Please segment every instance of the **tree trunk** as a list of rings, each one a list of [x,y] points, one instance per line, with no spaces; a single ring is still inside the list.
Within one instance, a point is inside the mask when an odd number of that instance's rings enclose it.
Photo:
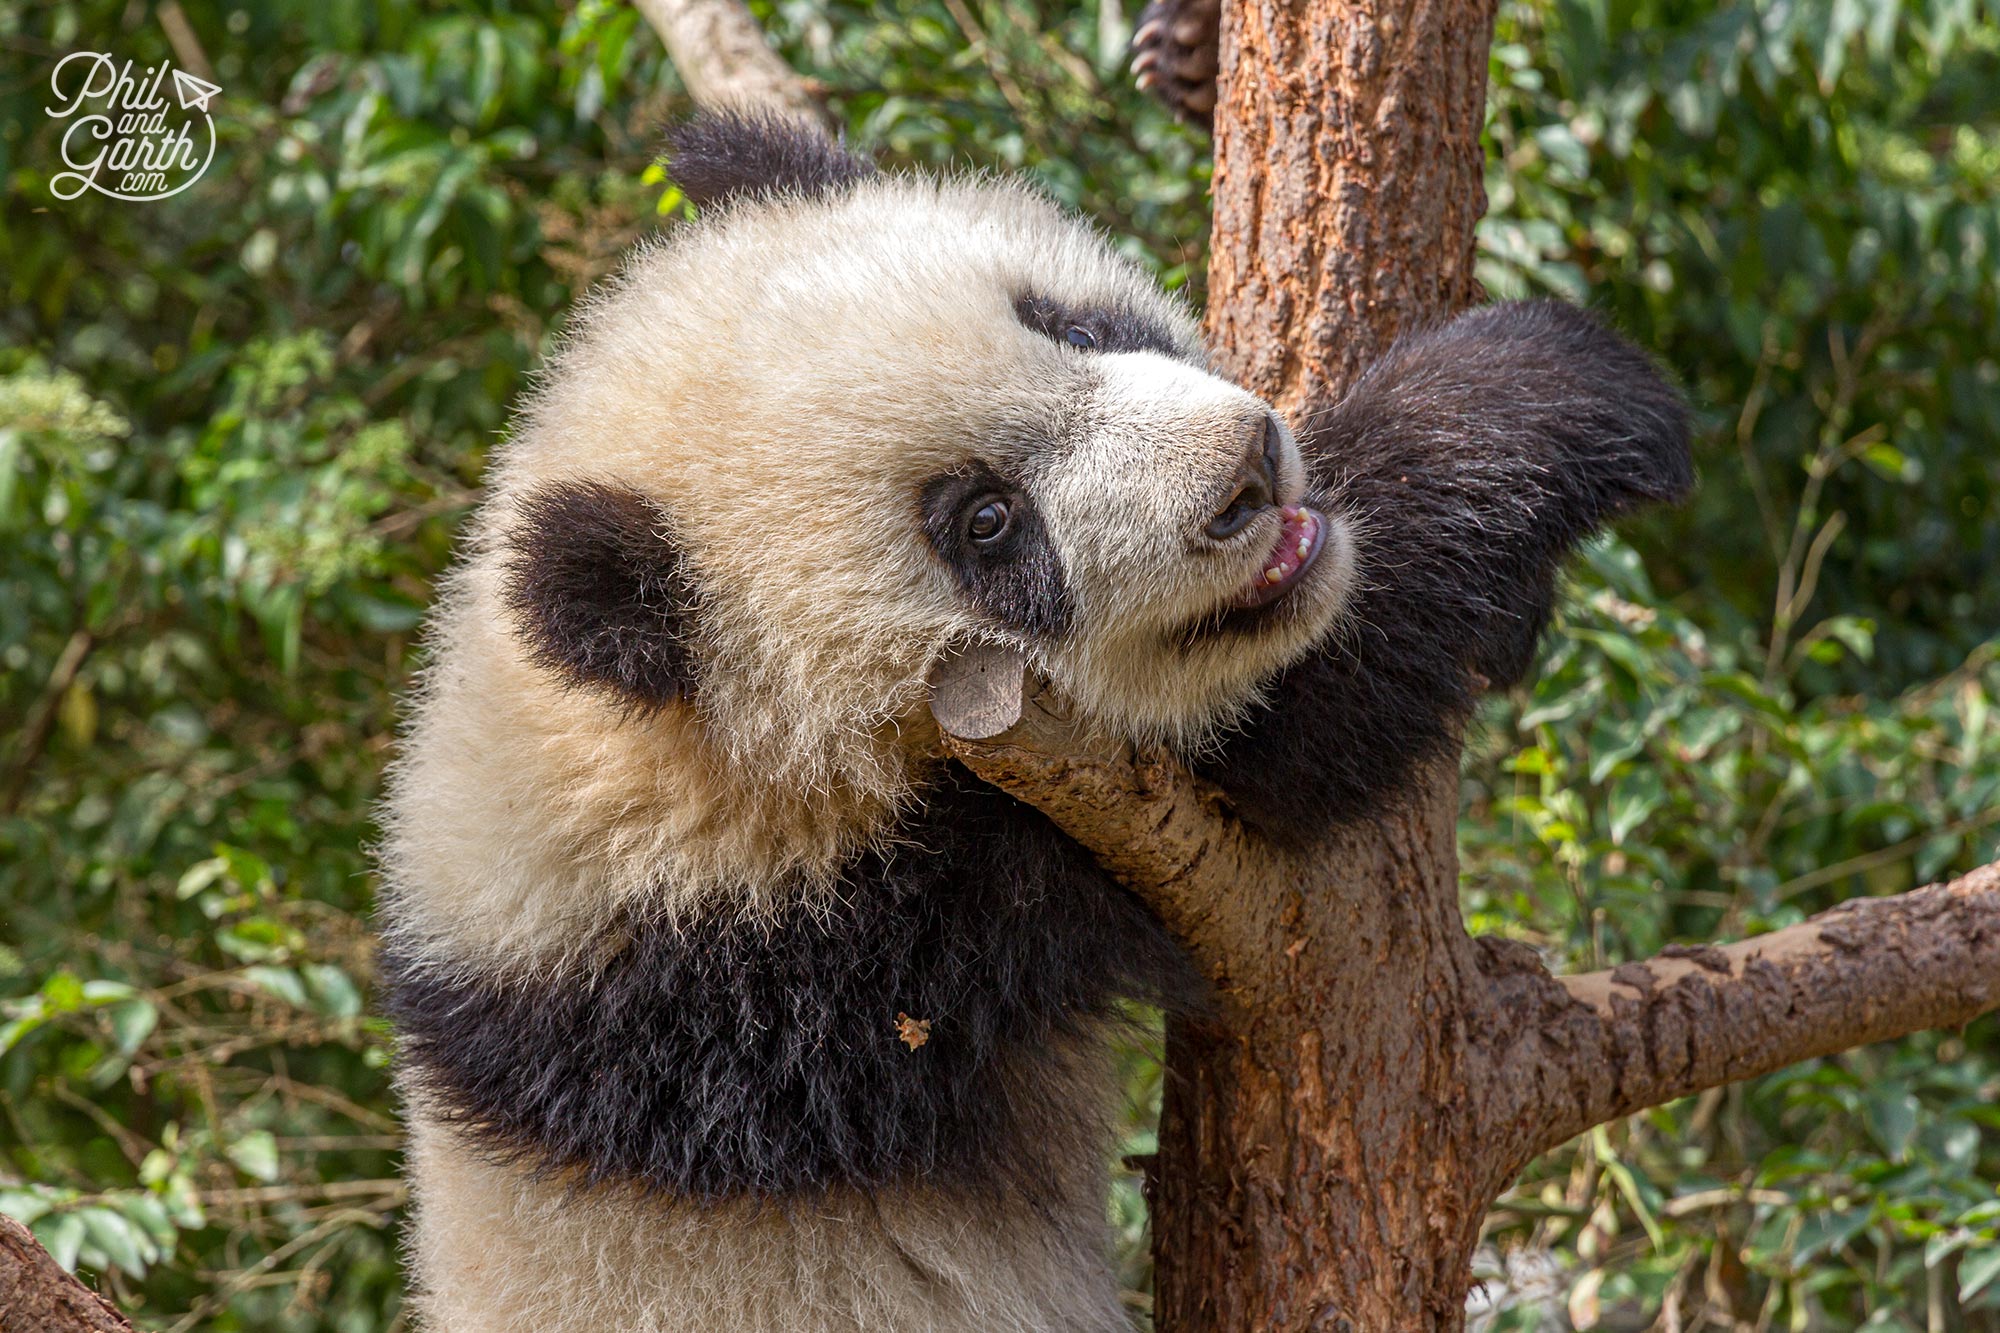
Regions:
[[[1494,5],[1491,0],[1384,1],[1380,6],[1340,0],[1248,0],[1223,6],[1220,36],[1220,104],[1217,111],[1208,330],[1219,371],[1292,412],[1333,398],[1400,333],[1451,314],[1474,301],[1474,229],[1484,210],[1482,131]]]
[[[1215,986],[1218,1011],[1208,1027],[1181,1026],[1170,1033],[1168,1095],[1156,1205],[1159,1328],[1173,1330],[1455,1330],[1462,1325],[1468,1261],[1484,1213],[1529,1159],[1600,1122],[1810,1057],[1931,1027],[1958,1026],[2000,1004],[2000,863],[1897,897],[1854,900],[1786,929],[1727,946],[1675,947],[1606,972],[1555,978],[1524,944],[1467,937],[1457,910],[1453,847],[1455,785],[1443,764],[1404,809],[1334,831],[1331,844],[1303,858],[1277,849],[1241,824],[1224,796],[1161,750],[1137,750],[1090,732],[1011,652],[984,649],[940,665],[932,704],[950,752],[984,779],[1035,805],[1153,905]]]
[[[1347,1333],[1456,1329],[1462,1322],[1469,1263],[1489,1196],[1490,1165],[1482,1162],[1478,1119],[1463,1092],[1473,1081],[1462,1039],[1435,1030],[1458,1015],[1477,952],[1458,921],[1456,901],[1438,887],[1455,885],[1455,782],[1429,783],[1424,805],[1343,831],[1323,862],[1282,886],[1261,951],[1272,971],[1231,995],[1232,1012],[1213,1030],[1177,1023],[1169,1035],[1156,1210],[1157,1326],[1165,1330],[1341,1330]]]
[[[1407,809],[1344,831],[1334,852],[1299,873],[1256,919],[1273,972],[1233,993],[1239,1010],[1210,1031],[1179,1023],[1170,1032],[1156,1193],[1157,1326],[1165,1333],[1450,1330],[1462,1327],[1469,1263],[1497,1172],[1467,1101],[1466,1034],[1437,1030],[1463,1021],[1479,957],[1457,914],[1456,773],[1438,771]],[[1474,300],[1474,227],[1484,208],[1481,139],[1493,6],[1485,0],[1371,6],[1343,0],[1255,0],[1223,6],[1208,333],[1221,371],[1295,415],[1331,400],[1401,332],[1446,316]]]

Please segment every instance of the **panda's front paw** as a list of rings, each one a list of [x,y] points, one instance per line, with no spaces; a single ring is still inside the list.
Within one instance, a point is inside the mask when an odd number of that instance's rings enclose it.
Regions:
[[[1182,120],[1211,131],[1216,100],[1217,52],[1220,0],[1150,0],[1140,15],[1133,37],[1131,69],[1139,88],[1152,93]]]

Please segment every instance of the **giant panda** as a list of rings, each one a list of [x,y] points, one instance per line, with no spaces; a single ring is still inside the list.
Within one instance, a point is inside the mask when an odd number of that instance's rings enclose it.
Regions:
[[[1109,1333],[1129,1327],[1106,1255],[1107,1045],[1132,1000],[1199,1015],[1206,997],[1155,916],[1044,818],[943,758],[924,683],[936,663],[970,645],[1013,645],[1103,734],[1173,747],[1266,836],[1296,847],[1389,805],[1412,767],[1447,750],[1481,688],[1527,669],[1564,553],[1604,521],[1689,485],[1686,412],[1649,359],[1583,312],[1555,303],[1485,308],[1403,340],[1323,416],[1293,423],[1208,368],[1194,320],[1100,235],[1017,182],[888,174],[810,130],[754,116],[708,116],[676,133],[669,163],[702,217],[643,247],[583,312],[521,410],[441,593],[384,815],[382,969],[408,1115],[417,1324],[436,1333]]]

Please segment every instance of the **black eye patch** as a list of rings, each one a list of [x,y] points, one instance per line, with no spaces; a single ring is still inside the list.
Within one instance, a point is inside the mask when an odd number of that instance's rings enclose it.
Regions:
[[[1190,352],[1165,325],[1142,314],[1109,306],[1075,306],[1031,292],[1018,296],[1013,304],[1017,320],[1025,327],[1066,346],[1103,352],[1127,352],[1150,351],[1185,359]]]
[[[922,524],[934,550],[952,568],[971,603],[1001,624],[1038,638],[1054,639],[1068,632],[1075,610],[1062,563],[1036,507],[1023,491],[983,463],[976,463],[932,479],[921,491]],[[996,523],[994,509],[1004,510],[1004,519]]]

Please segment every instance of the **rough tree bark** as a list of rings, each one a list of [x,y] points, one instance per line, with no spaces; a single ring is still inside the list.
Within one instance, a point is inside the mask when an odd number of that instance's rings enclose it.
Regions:
[[[1474,301],[1474,228],[1484,209],[1482,131],[1493,0],[1353,2],[1349,0],[1247,0],[1222,6],[1207,333],[1220,370],[1292,413],[1329,401],[1400,333],[1452,313]]]
[[[1156,1320],[1163,1330],[1450,1329],[1462,1322],[1468,1267],[1500,1164],[1480,1122],[1465,995],[1482,961],[1457,916],[1456,774],[1438,772],[1404,809],[1339,832],[1324,861],[1241,884],[1232,896],[1255,937],[1227,965],[1236,1010],[1212,1030],[1177,1023],[1170,1032],[1155,1200]],[[1219,368],[1294,416],[1329,402],[1403,330],[1446,316],[1473,300],[1474,227],[1484,207],[1480,138],[1494,7],[1486,0],[1373,4],[1255,0],[1222,6],[1208,333]]]
[[[26,1228],[12,1219],[0,1215],[0,1333],[133,1333],[133,1327],[113,1306],[63,1269],[37,1241]]]

